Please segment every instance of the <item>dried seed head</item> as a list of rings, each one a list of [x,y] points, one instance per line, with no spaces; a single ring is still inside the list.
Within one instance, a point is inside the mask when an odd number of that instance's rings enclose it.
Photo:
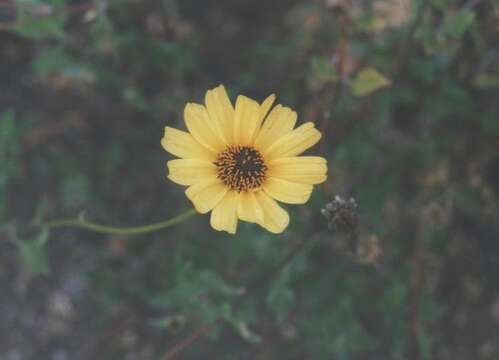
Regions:
[[[327,218],[329,227],[334,229],[337,231],[345,233],[352,233],[356,231],[358,226],[359,218],[357,210],[357,204],[354,198],[346,200],[337,195],[332,202],[326,204],[325,208],[320,211]]]

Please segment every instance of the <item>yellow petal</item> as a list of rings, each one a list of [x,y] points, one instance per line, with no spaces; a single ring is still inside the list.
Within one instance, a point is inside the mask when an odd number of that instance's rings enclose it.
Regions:
[[[166,151],[178,157],[185,158],[194,158],[212,161],[216,158],[216,154],[196,141],[189,133],[170,127],[165,127],[165,131],[164,136],[161,141],[161,144]]]
[[[289,216],[287,212],[283,208],[278,205],[276,201],[271,198],[262,191],[255,192],[255,197],[258,202],[263,210],[264,214],[263,222],[259,222],[260,225],[269,231],[273,233],[282,233],[289,223]]]
[[[207,91],[205,98],[206,107],[209,114],[210,118],[216,125],[218,131],[225,143],[226,144],[232,144],[233,140],[234,114],[234,109],[223,85],[221,85],[216,88]]]
[[[278,178],[298,183],[309,184],[318,184],[324,182],[327,177],[327,163],[325,159],[321,157],[309,156],[301,156],[295,157],[280,158],[273,160],[268,163],[269,168],[267,174],[270,177]]]
[[[313,122],[308,122],[281,137],[268,148],[264,151],[264,155],[267,161],[282,157],[292,157],[300,154],[315,144],[320,140],[321,136],[320,132],[315,128]]]
[[[268,113],[271,107],[275,100],[275,94],[271,94],[264,100],[260,106],[260,119],[261,117],[260,123],[264,120]]]
[[[214,208],[221,200],[227,192],[227,187],[221,183],[219,179],[215,178],[211,178],[201,182],[199,182],[191,186],[185,191],[186,195],[192,202],[197,211],[201,213],[206,213]]]
[[[297,114],[288,107],[283,107],[278,105],[272,109],[272,110],[263,124],[254,141],[254,146],[262,152],[266,149],[278,139],[292,130],[296,122]]]
[[[213,228],[220,231],[224,230],[232,234],[235,234],[237,229],[237,212],[239,196],[238,192],[232,191],[228,191],[225,195],[215,207],[211,213],[210,223]]]
[[[274,178],[268,178],[263,185],[263,189],[266,193],[268,195],[277,200],[285,203],[296,204],[301,204],[306,203],[309,199],[312,192],[313,186],[308,184],[303,184],[292,182],[286,180]]]
[[[210,119],[208,112],[204,106],[196,103],[189,103],[185,106],[184,113],[184,118],[187,128],[193,137],[201,144],[213,151],[218,153],[224,149],[225,145],[218,134],[215,124]]]
[[[249,191],[245,192],[241,192],[239,195],[238,211],[237,212],[238,216],[241,220],[253,223],[260,223],[264,220],[263,210],[258,202],[255,197],[254,192]]]
[[[256,132],[260,125],[260,107],[257,102],[245,96],[239,95],[236,101],[236,104],[234,120],[234,143],[241,145],[248,145],[252,140]]]
[[[181,185],[191,185],[204,179],[216,177],[216,166],[211,162],[205,160],[193,159],[175,159],[167,162],[167,166],[169,171],[168,178],[173,181]]]
[[[266,117],[272,105],[275,100],[275,96],[276,95],[272,94],[266,98],[262,103],[259,108],[259,117],[255,127],[254,126],[254,130],[249,139],[248,142],[249,145],[253,145],[254,142],[261,129],[261,125]]]

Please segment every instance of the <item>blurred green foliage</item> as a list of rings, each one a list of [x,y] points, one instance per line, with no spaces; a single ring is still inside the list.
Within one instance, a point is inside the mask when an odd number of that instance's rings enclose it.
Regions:
[[[497,49],[499,6],[492,1],[431,0],[282,0],[258,3],[241,1],[137,1],[14,0],[16,21],[1,33],[0,136],[0,285],[11,297],[0,297],[0,324],[17,332],[1,331],[0,347],[6,354],[21,353],[24,358],[52,359],[59,350],[72,359],[154,359],[209,322],[223,316],[223,323],[191,345],[179,358],[254,359],[477,359],[498,359],[497,285],[499,220],[499,53]],[[165,161],[169,158],[159,145],[164,126],[182,127],[183,106],[189,101],[203,102],[204,91],[224,82],[233,98],[240,92],[260,100],[275,91],[279,102],[298,111],[300,122],[312,120],[325,130],[324,143],[311,152],[328,158],[330,175],[326,187],[316,189],[309,204],[290,208],[292,222],[285,234],[276,237],[251,224],[242,224],[234,237],[212,230],[205,215],[160,233],[135,238],[107,237],[74,230],[34,233],[29,226],[41,211],[44,218],[87,216],[101,223],[137,225],[172,217],[190,206],[181,188],[165,179]],[[374,238],[382,249],[382,257],[362,253],[359,244],[347,243],[349,251],[338,250],[343,237],[329,230],[319,211],[337,193],[356,197],[362,214],[361,242]],[[54,331],[54,314],[43,306],[58,290],[67,294],[77,313],[64,321],[64,333]],[[248,285],[266,278],[297,241],[311,241],[297,257],[256,291]],[[22,306],[27,320],[31,310],[44,321],[40,328],[22,327],[22,321],[6,316]]]
[[[18,175],[20,170],[17,158],[19,150],[18,141],[18,130],[15,123],[15,116],[13,111],[7,111],[0,115],[0,160],[2,164],[2,170],[0,173],[0,196],[2,200],[0,207],[0,219],[3,223],[5,217],[7,193],[7,187],[9,179]]]

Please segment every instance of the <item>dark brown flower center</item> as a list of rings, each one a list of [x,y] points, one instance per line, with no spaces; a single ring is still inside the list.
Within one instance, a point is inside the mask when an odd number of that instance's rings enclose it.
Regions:
[[[252,147],[246,146],[233,145],[228,147],[220,153],[214,163],[217,167],[217,177],[228,187],[232,190],[240,192],[260,187],[265,180],[267,168],[261,153]]]

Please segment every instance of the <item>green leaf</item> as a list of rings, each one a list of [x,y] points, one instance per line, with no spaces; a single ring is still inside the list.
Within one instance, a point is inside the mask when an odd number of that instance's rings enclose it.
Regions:
[[[419,349],[421,354],[421,358],[424,360],[429,360],[433,357],[431,356],[432,352],[432,338],[431,336],[423,326],[419,331],[418,342]]]
[[[362,31],[370,33],[375,32],[382,30],[384,26],[385,28],[386,20],[382,16],[378,16],[375,14],[368,14],[359,17],[355,22],[355,25]]]
[[[248,342],[253,344],[257,344],[261,343],[262,340],[260,336],[253,332],[248,326],[246,322],[236,319],[230,316],[226,316],[226,320],[227,320],[229,324],[231,324],[241,337]]]
[[[62,10],[66,5],[67,0],[36,0],[32,1],[20,0],[14,0],[18,9],[19,23],[13,30],[17,34],[28,38],[32,40],[37,41],[48,39],[63,39],[65,35],[64,26],[67,17],[60,14],[54,15],[58,10]]]
[[[49,233],[48,229],[43,229],[33,240],[20,240],[14,235],[13,237],[18,248],[20,258],[24,265],[28,267],[33,274],[38,275],[48,275],[50,271],[46,249],[46,245],[49,238]]]
[[[454,6],[456,2],[455,0],[431,0],[431,5],[440,11],[444,11],[450,7],[450,6]]]
[[[128,102],[129,104],[135,108],[140,111],[145,111],[149,108],[149,104],[146,98],[141,92],[141,90],[133,86],[129,86],[123,89],[123,96],[124,100]]]
[[[352,86],[352,90],[355,95],[360,96],[364,96],[369,94],[381,88],[389,85],[390,81],[374,68],[369,67],[363,69],[358,72],[353,82]]]
[[[90,191],[89,178],[84,174],[80,174],[76,173],[71,177],[65,178],[60,187],[60,193],[62,198],[62,202],[65,207],[77,207],[82,205],[90,196]]]
[[[256,334],[249,329],[246,323],[242,322],[239,322],[237,328],[239,330],[239,334],[243,337],[242,338],[251,343],[261,343],[262,340],[261,337]]]
[[[326,58],[316,56],[312,58],[310,63],[312,74],[324,82],[336,82],[338,77],[336,72],[334,68],[330,62]]]
[[[8,110],[3,113],[2,112],[0,123],[0,140],[5,140],[6,141],[10,138],[14,136],[15,130],[15,120],[14,111],[12,110]]]
[[[95,79],[95,75],[93,69],[88,64],[80,63],[66,52],[63,47],[53,47],[40,51],[32,63],[32,68],[37,75],[43,79],[45,79],[55,74],[60,74],[69,79],[85,82],[93,82]]]
[[[7,202],[5,198],[7,195],[8,180],[19,175],[20,171],[20,163],[18,160],[18,154],[20,149],[19,142],[21,134],[19,130],[19,122],[16,121],[15,113],[11,110],[8,110],[0,114],[0,197],[0,223],[6,214]]]
[[[274,280],[268,292],[266,300],[268,307],[272,310],[275,315],[278,322],[283,322],[289,312],[295,304],[295,294],[289,283],[291,279],[291,273],[289,269],[288,269],[282,273],[281,276]]]
[[[225,314],[227,305],[232,297],[241,295],[241,289],[232,286],[225,281],[221,275],[211,270],[204,270],[193,267],[191,262],[178,258],[173,263],[174,270],[172,274],[175,286],[167,289],[156,296],[149,300],[152,305],[164,308],[172,309],[191,316],[194,314],[199,318],[206,322],[210,322],[222,313]]]
[[[457,13],[446,18],[444,24],[444,30],[446,34],[450,36],[455,38],[459,38],[463,36],[470,28],[473,23],[474,23],[475,15],[472,11],[464,10]]]
[[[53,18],[41,19],[31,19],[27,18],[23,23],[14,29],[17,34],[28,38],[32,40],[37,41],[54,38],[59,39],[63,39],[65,35],[64,28],[64,24],[65,20],[60,17],[51,17]]]
[[[492,111],[491,111],[483,113],[479,118],[482,127],[482,131],[487,135],[494,136],[499,136],[499,120],[496,113]]]

